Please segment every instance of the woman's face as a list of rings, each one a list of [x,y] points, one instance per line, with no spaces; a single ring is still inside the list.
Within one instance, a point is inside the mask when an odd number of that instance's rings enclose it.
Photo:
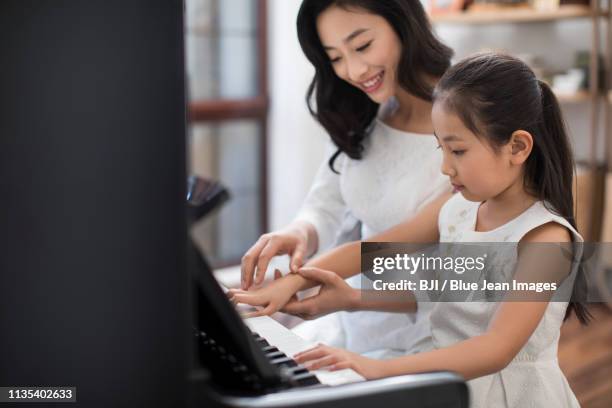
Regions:
[[[397,89],[397,69],[401,53],[401,44],[399,38],[389,23],[381,16],[357,8],[348,10],[335,6],[331,6],[319,15],[317,22],[318,35],[336,74],[342,79],[366,93],[374,102],[382,103],[395,94]]]

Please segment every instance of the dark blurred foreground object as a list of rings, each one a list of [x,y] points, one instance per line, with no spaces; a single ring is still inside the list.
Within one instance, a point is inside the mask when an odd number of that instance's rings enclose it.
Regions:
[[[0,6],[0,214],[0,386],[76,386],[76,403],[57,406],[84,407],[184,407],[187,374],[190,361],[188,279],[186,268],[185,141],[185,105],[182,2],[165,0],[2,0]]]
[[[274,407],[286,406],[356,408],[384,403],[387,408],[407,405],[432,407],[425,395],[452,401],[455,407],[467,406],[466,386],[459,377],[448,374],[401,377],[325,389],[257,395],[246,399],[214,398],[209,373],[229,367],[196,358],[193,348],[190,278],[208,271],[187,240],[185,137],[184,34],[182,1],[161,0],[3,0],[0,6],[0,215],[0,386],[31,387],[76,387],[76,403],[57,405],[73,407],[210,407],[216,405]],[[200,287],[204,306],[212,290],[234,319],[217,324],[211,309],[198,308],[198,320],[209,329],[233,334],[227,345],[239,342],[246,329],[210,274],[208,284]],[[212,347],[220,353],[226,346],[218,344]]]
[[[219,182],[193,175],[188,178],[187,185],[187,193],[186,197],[188,206],[189,215],[193,221],[197,221],[213,212],[231,198],[228,190]]]

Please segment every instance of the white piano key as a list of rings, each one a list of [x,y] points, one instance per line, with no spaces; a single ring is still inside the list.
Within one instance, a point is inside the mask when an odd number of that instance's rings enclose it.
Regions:
[[[308,342],[273,319],[267,316],[248,318],[244,320],[245,324],[253,331],[257,333],[271,344],[291,358],[297,353],[315,347],[317,343]],[[334,371],[317,370],[313,371],[321,383],[332,386],[337,385],[365,380],[362,376],[350,369]]]

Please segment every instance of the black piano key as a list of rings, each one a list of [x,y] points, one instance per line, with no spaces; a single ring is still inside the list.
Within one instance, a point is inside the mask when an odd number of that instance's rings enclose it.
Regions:
[[[274,359],[282,357],[286,357],[286,355],[281,351],[277,350],[272,352],[266,353],[266,357],[271,360]]]
[[[291,375],[297,375],[307,373],[309,373],[309,370],[303,366],[301,365],[297,365],[296,363],[296,366],[292,368],[291,369]]]
[[[292,377],[292,381],[296,384],[300,386],[307,386],[320,384],[320,382],[317,378],[315,374],[311,373],[303,373],[305,374],[300,374]]]
[[[279,351],[277,347],[270,345],[262,347],[262,351],[264,351],[264,353],[269,353]]]
[[[290,367],[295,367],[298,365],[297,364],[294,360],[289,357],[279,357],[281,358],[277,358],[270,361],[273,365],[277,365],[283,367],[292,368]]]

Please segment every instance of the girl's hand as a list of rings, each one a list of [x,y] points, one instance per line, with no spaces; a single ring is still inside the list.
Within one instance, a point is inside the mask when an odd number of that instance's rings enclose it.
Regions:
[[[235,305],[240,303],[258,307],[263,307],[263,309],[256,311],[247,313],[242,317],[247,318],[266,315],[270,315],[282,309],[290,301],[297,302],[296,293],[299,291],[301,280],[297,280],[298,275],[290,274],[284,277],[280,277],[280,270],[275,271],[275,280],[269,284],[261,288],[249,291],[238,289],[231,289],[226,293],[230,301]]]
[[[319,345],[316,347],[299,353],[294,356],[295,361],[304,365],[308,370],[325,369],[332,371],[344,369],[352,369],[367,379],[371,379],[380,378],[385,376],[383,366],[384,361],[371,359],[352,352],[323,345]]]
[[[359,300],[359,291],[352,288],[339,276],[334,272],[312,267],[305,267],[298,270],[299,275],[308,280],[315,281],[322,286],[318,294],[304,299],[300,301],[294,300],[287,304],[282,311],[299,317],[306,320],[312,319],[323,315],[341,310],[353,310],[358,306]]]

